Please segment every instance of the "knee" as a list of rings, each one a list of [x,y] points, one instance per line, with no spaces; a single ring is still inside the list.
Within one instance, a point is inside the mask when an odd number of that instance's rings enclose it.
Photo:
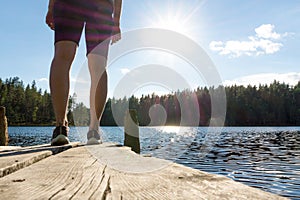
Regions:
[[[58,50],[60,51],[56,51],[54,57],[53,61],[54,60],[58,62],[62,62],[71,64],[75,56],[75,52],[68,51]]]
[[[76,50],[76,43],[68,41],[62,41],[55,44],[55,49],[54,60],[59,62],[72,63],[73,60],[75,56]]]

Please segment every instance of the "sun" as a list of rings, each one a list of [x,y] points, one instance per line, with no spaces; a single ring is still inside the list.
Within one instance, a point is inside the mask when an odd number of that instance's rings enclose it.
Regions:
[[[175,7],[171,7],[167,9],[165,13],[156,12],[155,15],[148,19],[150,27],[153,28],[165,29],[177,32],[186,35],[190,35],[192,32],[193,28],[195,28],[196,24],[192,19],[192,16],[196,10],[194,9],[192,12],[188,13],[187,12],[182,6],[178,5]]]
[[[151,26],[155,28],[164,29],[170,30],[173,31],[185,34],[186,33],[188,33],[188,28],[187,24],[183,19],[178,16],[171,16],[169,15],[165,17],[160,17],[155,21],[152,22]]]

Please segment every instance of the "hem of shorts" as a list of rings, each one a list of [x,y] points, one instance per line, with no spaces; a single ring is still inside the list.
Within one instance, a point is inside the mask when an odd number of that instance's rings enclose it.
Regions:
[[[64,39],[60,39],[62,40],[58,40],[53,43],[55,44],[62,41],[67,41],[74,42],[79,48],[79,42],[78,42],[74,40]]]

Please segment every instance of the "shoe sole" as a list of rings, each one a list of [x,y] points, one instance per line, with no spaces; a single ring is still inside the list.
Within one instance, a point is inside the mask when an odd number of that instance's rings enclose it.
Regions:
[[[103,143],[101,141],[96,139],[97,138],[91,138],[87,141],[87,145],[92,145],[99,144]]]
[[[70,143],[68,138],[64,135],[61,134],[56,137],[57,138],[52,139],[51,144],[53,146],[59,146],[63,145],[68,144]]]

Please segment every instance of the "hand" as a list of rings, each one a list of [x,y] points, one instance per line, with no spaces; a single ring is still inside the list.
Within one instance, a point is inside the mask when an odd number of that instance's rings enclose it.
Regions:
[[[117,42],[121,39],[121,31],[119,25],[116,25],[116,23],[113,27],[111,39],[112,40],[111,44],[113,44]]]
[[[51,10],[48,10],[46,17],[46,23],[50,28],[50,29],[54,30],[54,25],[53,14]]]

